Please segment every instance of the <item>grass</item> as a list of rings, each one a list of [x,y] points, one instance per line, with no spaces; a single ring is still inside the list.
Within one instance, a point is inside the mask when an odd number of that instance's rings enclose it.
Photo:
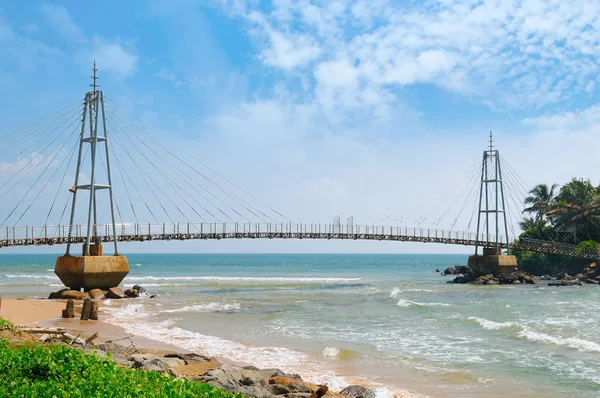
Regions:
[[[104,397],[108,398],[161,397],[179,397],[242,398],[242,394],[231,394],[222,389],[216,388],[206,384],[193,382],[183,379],[178,379],[152,371],[135,370],[122,367],[109,359],[103,359],[70,347],[58,345],[44,345],[32,342],[26,343],[12,343],[0,337],[0,397],[36,397],[47,398]],[[0,330],[14,328],[11,323],[0,318]]]

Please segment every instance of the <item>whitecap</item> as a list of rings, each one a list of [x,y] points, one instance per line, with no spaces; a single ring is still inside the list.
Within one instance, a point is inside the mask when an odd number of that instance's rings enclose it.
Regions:
[[[322,355],[328,357],[335,357],[339,355],[340,354],[340,350],[338,348],[334,347],[325,347],[322,352]]]
[[[136,277],[135,280],[144,281],[229,281],[234,282],[238,281],[261,282],[301,282],[324,283],[347,282],[353,282],[363,280],[359,277],[278,277],[237,277],[233,276],[229,277],[217,276],[199,276],[177,277],[167,277],[146,276],[142,277]]]
[[[438,302],[426,303],[418,302],[404,299],[400,299],[397,304],[397,306],[404,307],[416,306],[427,307],[448,307],[452,305],[453,304],[445,303],[436,303]]]
[[[573,337],[564,338],[552,336],[544,333],[540,333],[529,330],[526,329],[519,333],[519,337],[530,341],[539,342],[551,345],[564,346],[582,351],[589,352],[600,353],[600,344],[594,342]]]
[[[468,320],[472,320],[476,322],[485,329],[490,330],[498,330],[517,326],[522,327],[522,326],[516,323],[512,322],[498,322],[492,321],[482,318],[472,316],[467,318]]]
[[[198,304],[169,310],[165,310],[161,312],[170,313],[193,312],[215,312],[219,311],[230,312],[236,312],[240,311],[241,307],[239,303],[228,304],[222,303],[215,303]]]

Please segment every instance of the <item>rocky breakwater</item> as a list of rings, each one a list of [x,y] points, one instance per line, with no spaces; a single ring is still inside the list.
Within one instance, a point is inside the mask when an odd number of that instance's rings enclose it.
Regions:
[[[496,274],[498,275],[489,274],[483,275],[475,271],[468,266],[464,265],[447,268],[441,274],[445,276],[452,275],[456,277],[452,280],[448,281],[448,283],[453,283],[466,284],[468,283],[480,285],[501,285],[510,284],[514,285],[523,284],[536,284],[536,280],[534,276],[524,272],[516,271],[509,274]]]
[[[109,299],[138,298],[137,297],[148,295],[147,289],[135,284],[132,288],[124,290],[118,287],[110,288],[106,290],[97,289],[93,289],[87,292],[82,292],[66,288],[50,294],[48,299],[64,299],[81,300],[90,299],[94,300]],[[155,295],[150,295],[149,298],[155,298]]]
[[[600,266],[599,268],[595,262],[583,269],[581,273],[578,273],[574,275],[570,275],[566,272],[562,272],[556,275],[554,280],[548,283],[549,286],[569,286],[591,284],[600,285]],[[551,279],[551,277],[547,276],[543,276],[542,279]]]
[[[238,366],[230,364],[223,364],[215,358],[191,353],[175,353],[159,354],[151,350],[135,349],[135,353],[131,353],[132,348],[122,345],[109,342],[92,347],[85,347],[86,351],[95,353],[101,357],[106,357],[109,352],[112,360],[125,367],[150,371],[154,371],[178,378],[185,378],[191,381],[205,383],[221,388],[233,393],[242,393],[248,397],[269,398],[274,397],[299,398],[339,397],[362,398],[375,398],[376,394],[373,390],[359,385],[348,386],[339,392],[331,391],[327,386],[315,384],[305,381],[298,374],[288,374],[278,369],[262,369],[252,366]]]

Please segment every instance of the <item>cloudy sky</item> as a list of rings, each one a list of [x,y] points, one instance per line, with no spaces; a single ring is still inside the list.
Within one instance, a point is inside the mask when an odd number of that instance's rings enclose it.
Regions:
[[[513,182],[515,197],[523,185],[563,183],[576,176],[599,182],[600,112],[599,97],[600,3],[592,0],[554,1],[479,0],[397,1],[374,0],[334,1],[173,0],[70,2],[31,1],[0,4],[0,133],[7,134],[82,98],[89,88],[92,60],[97,60],[101,86],[108,98],[187,149],[211,167],[296,222],[329,223],[334,216],[353,216],[355,223],[378,223],[394,212],[384,223],[416,222],[424,214],[429,216],[421,226],[448,228],[462,207],[461,195],[469,195],[469,173],[486,147],[489,131],[493,129],[496,146],[523,183]],[[137,244],[124,245],[123,251],[252,252],[470,252],[464,247],[368,242],[238,241]],[[425,206],[443,211],[455,205],[441,225]],[[473,210],[468,207],[455,229],[466,229]],[[66,178],[72,186],[74,170]],[[8,195],[1,201],[16,201]]]

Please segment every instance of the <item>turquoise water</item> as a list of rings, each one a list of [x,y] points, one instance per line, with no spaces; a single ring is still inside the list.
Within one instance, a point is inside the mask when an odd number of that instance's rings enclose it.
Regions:
[[[133,332],[195,350],[260,366],[275,366],[300,373],[305,377],[339,387],[354,381],[372,385],[381,397],[408,391],[413,394],[435,396],[600,396],[600,286],[556,288],[542,284],[534,286],[478,286],[449,284],[434,270],[466,262],[463,255],[155,255],[128,255],[131,271],[124,283],[125,287],[140,284],[159,297],[122,301],[109,301],[103,311],[112,316],[111,321]],[[61,285],[52,272],[54,257],[49,255],[1,255],[0,260],[0,293],[5,296],[44,296]]]

